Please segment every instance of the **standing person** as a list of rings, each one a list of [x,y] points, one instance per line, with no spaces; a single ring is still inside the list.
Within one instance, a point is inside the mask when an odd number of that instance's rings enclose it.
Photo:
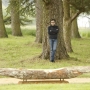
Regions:
[[[50,24],[50,26],[48,28],[49,39],[50,45],[50,60],[51,62],[55,62],[54,58],[55,56],[56,49],[57,45],[57,37],[59,30],[58,26],[56,24],[56,20],[55,19],[51,19]]]

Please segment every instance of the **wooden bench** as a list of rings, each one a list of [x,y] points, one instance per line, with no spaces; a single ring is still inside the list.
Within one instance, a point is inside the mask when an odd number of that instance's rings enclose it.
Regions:
[[[38,79],[42,80],[39,82],[42,82],[46,80],[49,80],[50,82],[51,79],[55,81],[55,80],[59,79],[60,82],[64,82],[64,79],[68,79],[77,77],[82,74],[85,73],[86,73],[90,72],[90,66],[81,66],[77,67],[70,67],[55,69],[21,69],[7,68],[0,68],[0,75],[5,76],[16,78],[21,79],[24,81],[22,82],[27,82],[27,80],[40,80]]]

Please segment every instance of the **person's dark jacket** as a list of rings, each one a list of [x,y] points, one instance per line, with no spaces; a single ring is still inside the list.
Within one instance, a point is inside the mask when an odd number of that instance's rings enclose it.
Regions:
[[[57,39],[57,35],[59,31],[59,30],[58,26],[54,25],[55,26],[49,26],[48,29],[49,38],[52,39]]]

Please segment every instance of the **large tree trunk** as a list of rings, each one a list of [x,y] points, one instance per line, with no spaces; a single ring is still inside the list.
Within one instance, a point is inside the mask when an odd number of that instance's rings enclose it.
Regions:
[[[19,8],[19,0],[10,0],[11,6],[11,23],[12,31],[12,35],[17,36],[22,36],[22,33],[20,28],[20,24],[19,11],[18,12]]]
[[[2,0],[0,0],[0,38],[7,37],[8,37],[6,32],[3,19],[2,8]]]
[[[54,19],[52,18],[56,19],[56,23],[59,27],[60,30],[58,36],[58,43],[56,53],[56,57],[54,58],[59,59],[68,58],[69,57],[66,50],[63,36],[63,11],[62,0],[43,0],[46,2],[43,2],[43,18],[44,16],[43,21],[43,34],[44,32],[43,39],[43,49],[42,58],[44,59],[48,59],[50,55],[49,42],[48,35],[47,30],[48,32],[47,28],[50,24],[50,19]]]
[[[63,4],[64,12],[64,20],[63,18],[64,24],[63,28],[64,30],[64,39],[66,48],[68,52],[73,52],[71,42],[71,25],[72,21],[71,23],[70,10],[70,6],[68,2],[68,0],[63,0]]]
[[[42,37],[43,33],[42,24],[43,24],[43,20],[42,7],[43,7],[41,1],[42,0],[36,0],[36,40],[34,40],[38,43],[42,43],[42,39],[43,35]]]
[[[70,67],[55,69],[21,69],[7,68],[0,68],[0,75],[5,76],[16,78],[23,79],[23,81],[26,80],[27,81],[29,79],[67,79],[74,78],[84,73],[90,73],[90,66],[85,66],[87,67],[83,66],[81,67]]]
[[[71,34],[72,38],[81,38],[78,27],[77,18],[75,20],[74,19],[72,23],[71,26],[72,24],[71,29]],[[71,11],[71,16],[72,16],[78,11],[74,8],[72,8]]]

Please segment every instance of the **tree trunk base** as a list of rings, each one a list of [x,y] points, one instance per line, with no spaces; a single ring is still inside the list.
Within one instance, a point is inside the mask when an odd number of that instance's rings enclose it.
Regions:
[[[71,50],[67,50],[68,53],[73,53],[73,52],[72,48]]]
[[[0,38],[8,38],[8,35],[4,36],[0,36]]]
[[[37,40],[36,38],[35,42],[38,43],[42,43],[42,40]]]
[[[12,34],[13,36],[22,37],[24,35],[20,34]]]

